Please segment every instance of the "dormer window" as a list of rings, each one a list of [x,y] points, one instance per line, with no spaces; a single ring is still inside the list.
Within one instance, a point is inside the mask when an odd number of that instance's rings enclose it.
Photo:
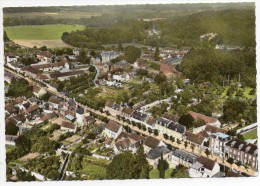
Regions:
[[[251,148],[249,145],[246,149],[246,152],[248,152]]]
[[[239,150],[241,150],[242,149],[244,145],[242,144],[239,145]]]
[[[233,147],[235,145],[236,141],[234,141],[231,143],[231,147]]]
[[[258,154],[258,150],[255,150],[254,153],[255,156],[259,155]]]

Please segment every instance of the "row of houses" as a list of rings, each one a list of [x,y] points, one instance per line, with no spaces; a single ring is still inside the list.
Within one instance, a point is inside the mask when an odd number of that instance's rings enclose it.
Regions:
[[[141,123],[151,130],[158,130],[159,135],[167,135],[177,141],[187,142],[187,145],[192,146],[200,150],[201,151],[207,149],[213,154],[223,158],[234,158],[235,161],[240,161],[245,164],[248,164],[254,168],[258,170],[257,157],[257,151],[252,152],[252,149],[257,149],[256,145],[248,143],[241,141],[245,147],[249,146],[252,147],[250,154],[240,151],[239,156],[233,154],[234,150],[230,151],[231,147],[230,143],[232,140],[239,141],[233,137],[227,134],[226,130],[220,128],[221,123],[217,119],[210,117],[206,116],[202,114],[190,111],[189,113],[193,118],[195,120],[202,119],[206,124],[193,129],[192,132],[187,130],[186,127],[178,123],[179,117],[168,113],[165,113],[162,117],[154,118],[143,112],[129,108],[127,105],[121,104],[115,104],[109,101],[105,105],[104,111],[108,112],[114,116],[119,116],[123,117],[127,119],[131,122]],[[243,150],[242,146],[240,150]]]
[[[190,177],[219,177],[224,176],[224,173],[220,171],[220,166],[217,162],[205,157],[201,156],[197,156],[184,150],[178,149],[170,150],[164,142],[154,137],[150,136],[146,137],[142,136],[132,133],[128,133],[124,131],[123,127],[116,122],[112,120],[110,120],[104,129],[103,133],[107,138],[104,143],[105,148],[113,149],[114,153],[117,154],[121,152],[128,151],[135,153],[142,144],[148,163],[154,167],[157,167],[159,160],[162,156],[168,162],[169,166],[175,168],[180,165],[182,165],[186,167]]]

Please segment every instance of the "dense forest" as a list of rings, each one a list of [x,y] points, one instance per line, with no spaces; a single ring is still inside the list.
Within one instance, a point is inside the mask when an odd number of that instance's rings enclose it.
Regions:
[[[62,37],[63,41],[73,46],[91,48],[99,48],[102,44],[125,43],[131,42],[155,46],[170,46],[174,45],[181,46],[196,46],[201,45],[200,36],[201,35],[212,32],[218,34],[218,39],[213,44],[217,43],[235,45],[246,47],[255,47],[255,16],[253,10],[226,10],[224,11],[206,12],[200,13],[174,20],[170,19],[164,20],[159,20],[151,22],[147,22],[142,20],[129,20],[124,23],[118,24],[114,24],[108,27],[98,28],[88,28],[83,31],[79,31],[68,33],[64,33]],[[154,27],[161,32],[160,37],[152,36],[148,36],[146,31]]]
[[[180,66],[180,69],[186,77],[190,78],[193,81],[197,83],[201,83],[206,81],[215,82],[221,85],[224,83],[224,86],[232,83],[238,83],[239,73],[241,77],[241,84],[247,86],[254,88],[256,87],[256,56],[255,51],[251,51],[247,49],[240,51],[225,52],[219,51],[209,47],[210,48],[196,49],[192,49],[184,58]],[[230,81],[228,83],[228,77]]]

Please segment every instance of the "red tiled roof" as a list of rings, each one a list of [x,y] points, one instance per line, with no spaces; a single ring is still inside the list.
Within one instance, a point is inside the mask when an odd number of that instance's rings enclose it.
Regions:
[[[48,101],[56,104],[60,104],[60,100],[57,98],[53,96],[51,96]]]
[[[205,129],[207,132],[214,133],[220,132],[221,133],[227,133],[227,131],[223,129],[213,126],[209,125],[206,125]]]
[[[160,143],[160,140],[157,139],[151,136],[148,136],[144,142],[144,146],[145,145],[153,149],[157,147]]]
[[[72,129],[75,129],[76,127],[76,125],[70,122],[64,121],[61,123],[61,127]]]
[[[39,107],[38,105],[32,105],[34,106],[30,106],[26,111],[29,113],[40,108]]]
[[[203,164],[204,167],[209,170],[213,170],[214,167],[216,162],[208,158],[201,156],[196,160],[200,163]]]
[[[118,132],[121,126],[116,122],[112,120],[110,120],[106,126],[107,129],[116,133]]]
[[[206,124],[211,123],[213,123],[217,121],[217,119],[210,117],[207,116],[202,114],[191,111],[189,111],[189,113],[195,120],[200,119],[204,120]]]
[[[186,136],[186,140],[197,144],[199,145],[203,145],[202,144],[205,138],[201,135],[199,134],[194,134],[190,132],[186,131],[185,136]]]
[[[121,111],[123,112],[130,116],[134,113],[135,110],[129,108],[125,108]]]

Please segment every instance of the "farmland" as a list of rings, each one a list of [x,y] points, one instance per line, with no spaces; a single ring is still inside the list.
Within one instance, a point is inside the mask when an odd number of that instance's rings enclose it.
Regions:
[[[31,47],[35,46],[40,47],[45,45],[49,48],[62,47],[68,47],[68,45],[64,43],[61,39],[61,36],[63,32],[70,32],[74,30],[83,30],[85,26],[79,25],[35,25],[31,26],[25,26],[5,27],[4,29],[7,33],[9,38],[15,42],[16,43],[22,46]]]
[[[57,40],[61,38],[63,32],[70,32],[74,30],[83,30],[84,28],[84,26],[78,25],[35,25],[33,26],[21,26],[9,27],[5,27],[4,29],[7,33],[9,38],[13,40]]]

